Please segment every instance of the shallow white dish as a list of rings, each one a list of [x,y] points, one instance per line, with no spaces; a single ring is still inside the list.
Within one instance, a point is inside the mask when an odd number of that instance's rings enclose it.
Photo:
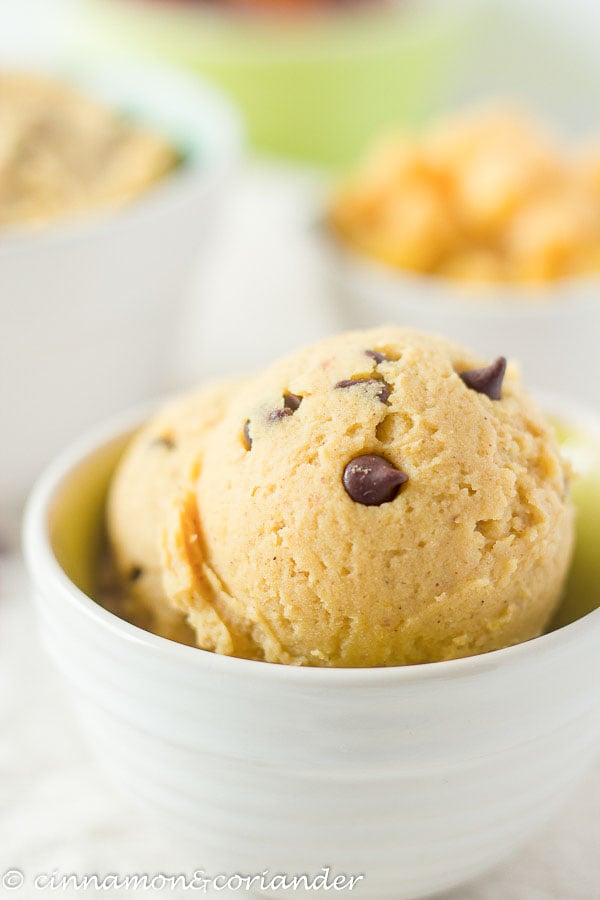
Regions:
[[[193,834],[205,871],[317,873],[326,865],[334,872],[366,876],[351,893],[369,900],[404,900],[428,895],[462,883],[503,859],[533,833],[561,803],[600,749],[600,608],[556,631],[525,644],[467,659],[409,667],[348,670],[294,668],[223,657],[156,637],[118,619],[90,599],[106,487],[117,458],[138,418],[127,418],[87,436],[58,459],[43,476],[30,499],[25,526],[25,547],[44,644],[68,680],[95,752],[108,774],[161,818],[164,826]],[[599,418],[570,411],[569,419],[600,441]],[[562,417],[571,404],[552,407]]]
[[[539,290],[506,286],[470,287],[439,277],[400,272],[357,253],[325,233],[324,239],[340,328],[362,328],[388,322],[418,329],[437,332],[472,349],[487,359],[502,355],[519,360],[527,387],[553,392],[566,393],[600,409],[600,277],[584,277],[565,280]]]
[[[35,230],[7,230],[0,234],[0,410],[3,443],[0,473],[0,526],[10,527],[37,472],[59,447],[99,419],[163,390],[162,380],[178,318],[178,303],[220,192],[242,149],[242,133],[236,112],[219,92],[190,76],[158,66],[109,62],[70,68],[21,63],[21,69],[38,69],[69,81],[84,92],[154,127],[171,139],[186,154],[185,164],[132,203],[118,210],[93,213]]]

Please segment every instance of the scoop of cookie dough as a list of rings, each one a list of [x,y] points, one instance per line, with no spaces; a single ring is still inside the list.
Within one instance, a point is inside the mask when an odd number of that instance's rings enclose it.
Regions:
[[[194,632],[187,623],[185,615],[168,601],[162,585],[161,538],[168,512],[174,499],[188,482],[194,483],[194,465],[210,430],[223,414],[236,383],[228,381],[210,386],[171,401],[136,434],[121,461],[111,485],[107,507],[107,523],[113,558],[124,598],[123,613],[130,620],[162,636],[192,644],[195,640]]]
[[[163,588],[172,605],[187,615],[199,646],[223,653],[288,664],[347,667],[410,664],[462,657],[515,644],[540,634],[557,606],[573,545],[573,513],[568,497],[567,476],[553,433],[521,386],[518,373],[501,358],[484,361],[442,339],[392,327],[338,335],[287,357],[237,389],[224,415],[206,435],[196,480],[187,481],[173,504],[163,534]]]

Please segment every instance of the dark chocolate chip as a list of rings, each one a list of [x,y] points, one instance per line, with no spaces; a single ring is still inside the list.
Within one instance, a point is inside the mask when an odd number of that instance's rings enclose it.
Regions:
[[[280,420],[293,414],[299,407],[302,401],[303,397],[290,393],[283,394],[283,407],[273,410],[268,416],[268,421],[272,422]]]
[[[386,381],[380,381],[381,387],[377,394],[378,397],[382,403],[387,403],[388,400],[391,393],[391,387]]]
[[[268,419],[271,422],[278,421],[286,417],[293,415],[295,409],[285,406],[283,408],[275,409],[269,414]]]
[[[343,389],[351,387],[358,384],[374,384],[379,386],[379,389],[376,395],[382,403],[386,403],[391,393],[391,386],[386,382],[377,378],[360,378],[358,379],[349,379],[338,382],[335,386],[336,389],[340,388]]]
[[[467,370],[459,374],[464,383],[470,388],[478,392],[486,395],[492,400],[500,400],[502,393],[502,386],[507,364],[506,357],[498,357],[495,361],[488,366],[480,369]]]
[[[175,449],[176,445],[175,441],[171,437],[167,436],[160,436],[152,441],[152,446],[160,446],[168,450],[172,450]]]
[[[243,427],[243,433],[246,450],[250,450],[252,446],[252,439],[250,435],[249,430],[250,420],[246,420],[246,421]]]
[[[134,582],[138,581],[143,574],[143,569],[139,566],[133,566],[129,573],[129,581]]]
[[[378,365],[385,361],[389,361],[389,358],[384,354],[378,351],[372,350],[370,349],[365,351],[365,355],[375,360],[376,364]]]
[[[408,476],[383,457],[373,454],[359,456],[350,461],[345,467],[342,480],[346,491],[352,500],[365,506],[377,506],[395,499],[402,485],[408,481]]]
[[[302,397],[291,393],[283,394],[284,407],[292,411],[296,411],[299,407],[302,401]]]

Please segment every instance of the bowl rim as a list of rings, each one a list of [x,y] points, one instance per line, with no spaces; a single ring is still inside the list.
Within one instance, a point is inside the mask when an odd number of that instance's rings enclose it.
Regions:
[[[576,620],[553,631],[521,643],[482,654],[442,661],[402,666],[367,667],[303,667],[227,656],[176,642],[149,632],[120,618],[103,607],[74,584],[59,563],[52,548],[49,527],[50,512],[63,487],[75,470],[86,463],[90,457],[139,428],[159,404],[152,402],[121,414],[87,432],[58,455],[41,474],[29,496],[23,518],[22,545],[31,585],[36,592],[55,591],[78,612],[119,639],[178,664],[235,676],[273,679],[298,685],[333,687],[344,684],[366,687],[460,679],[479,675],[504,665],[517,664],[544,653],[548,655],[578,641],[593,626],[600,634],[600,606]],[[573,401],[568,396],[536,393],[536,399],[546,411],[597,437],[600,447],[600,414],[589,407]]]
[[[205,136],[198,135],[198,126],[189,128],[186,137],[191,147],[198,152],[129,202],[121,206],[92,209],[37,226],[7,226],[0,236],[0,257],[92,237],[126,226],[131,222],[161,214],[166,207],[184,202],[197,191],[205,191],[214,181],[230,172],[241,157],[245,146],[245,131],[241,115],[236,105],[222,89],[202,77],[167,64],[135,60],[63,58],[39,55],[29,56],[18,53],[13,57],[7,54],[0,63],[0,71],[40,75],[70,85],[84,96],[95,99],[96,93],[89,82],[101,83],[104,75],[113,86],[117,80],[122,91],[123,109],[127,109],[129,92],[144,76],[167,87],[181,86],[180,96],[189,98],[188,106],[193,107],[196,123],[203,119],[209,122],[211,115],[218,119],[211,152],[207,154]],[[155,103],[156,114],[139,116],[139,121],[160,134],[166,130],[155,120],[166,106],[164,99]],[[118,110],[120,104],[99,97],[99,102],[106,107]]]
[[[571,315],[573,307],[599,307],[600,273],[584,273],[538,284],[488,282],[480,285],[450,279],[443,276],[398,269],[359,250],[339,236],[321,216],[314,224],[320,240],[330,260],[334,279],[355,294],[360,294],[365,303],[374,290],[390,304],[395,303],[399,312],[408,303],[427,304],[432,308],[454,309],[470,316],[486,317],[491,313],[509,318],[523,313],[545,315],[549,309]],[[415,298],[407,299],[411,291]]]

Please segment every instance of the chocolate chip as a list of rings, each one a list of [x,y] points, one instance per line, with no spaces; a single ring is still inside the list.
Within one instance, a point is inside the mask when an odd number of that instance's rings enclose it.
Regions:
[[[391,392],[391,387],[386,381],[380,381],[381,387],[377,394],[378,397],[382,403],[387,403]]]
[[[268,417],[268,421],[278,421],[293,414],[299,407],[302,401],[303,397],[290,393],[283,394],[283,400],[284,406],[271,412]]]
[[[176,445],[175,441],[171,437],[167,436],[159,436],[152,441],[152,446],[160,446],[168,450],[172,450],[175,449]]]
[[[291,393],[283,394],[284,407],[293,411],[296,411],[299,407],[302,401],[302,397]]]
[[[376,364],[378,365],[385,361],[389,361],[389,358],[384,354],[378,351],[372,350],[370,349],[365,351],[365,355],[375,360]]]
[[[358,384],[374,384],[379,386],[379,389],[376,395],[382,403],[386,403],[391,393],[391,386],[381,379],[373,378],[360,378],[358,379],[349,379],[338,382],[335,386],[336,389],[343,389],[351,387]]]
[[[486,395],[492,400],[500,400],[502,392],[502,384],[506,370],[507,362],[505,357],[498,357],[495,361],[488,366],[480,369],[467,370],[459,374],[464,383],[470,388],[478,392]]]
[[[268,421],[272,422],[277,421],[289,416],[293,415],[294,409],[285,406],[282,408],[276,409],[271,412],[268,417]]]
[[[243,434],[244,438],[245,446],[248,451],[252,448],[252,439],[250,435],[249,430],[250,420],[246,420],[246,421],[243,427]]]
[[[135,582],[139,580],[143,573],[143,569],[139,566],[133,566],[129,573],[129,582]]]
[[[346,491],[352,500],[365,506],[377,506],[395,499],[402,485],[408,481],[408,476],[383,457],[373,454],[367,454],[356,457],[345,466],[342,480]]]

